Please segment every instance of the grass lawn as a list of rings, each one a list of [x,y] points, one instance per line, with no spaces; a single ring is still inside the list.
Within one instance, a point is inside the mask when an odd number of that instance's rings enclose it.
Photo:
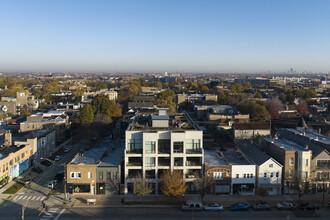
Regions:
[[[2,193],[7,194],[14,194],[20,190],[20,189],[24,187],[22,184],[16,183],[14,185],[9,188],[5,191]]]

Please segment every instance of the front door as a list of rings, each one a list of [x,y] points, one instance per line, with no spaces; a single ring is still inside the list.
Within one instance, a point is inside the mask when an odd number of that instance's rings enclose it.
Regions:
[[[105,194],[105,183],[97,183],[97,194]]]

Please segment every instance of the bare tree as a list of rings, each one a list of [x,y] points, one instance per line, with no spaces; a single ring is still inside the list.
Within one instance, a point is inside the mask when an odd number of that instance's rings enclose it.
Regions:
[[[201,199],[203,203],[203,201],[204,197],[208,188],[214,184],[214,178],[209,175],[205,174],[204,176],[201,176],[200,173],[196,172],[194,174],[195,178],[196,176],[195,185],[196,183],[196,188],[200,191],[201,195]]]
[[[183,179],[183,177],[182,172],[181,172],[177,170],[170,171],[172,170],[166,170],[162,175],[160,178],[160,188],[161,190],[164,194],[173,198],[173,197],[180,196],[186,192],[187,187]]]
[[[271,116],[271,118],[278,118],[278,113],[279,111],[284,109],[284,105],[283,104],[280,100],[276,98],[272,98],[272,99],[267,100],[266,105],[266,107]]]

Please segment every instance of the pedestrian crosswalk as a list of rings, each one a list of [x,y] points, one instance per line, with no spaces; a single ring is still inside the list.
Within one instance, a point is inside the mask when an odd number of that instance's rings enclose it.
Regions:
[[[41,218],[40,220],[46,220],[46,219],[48,220],[54,218],[56,213],[58,212],[59,208],[51,208],[46,212],[45,213]]]
[[[42,201],[47,197],[43,196],[28,196],[20,195],[16,195],[13,199],[13,201],[27,200]]]

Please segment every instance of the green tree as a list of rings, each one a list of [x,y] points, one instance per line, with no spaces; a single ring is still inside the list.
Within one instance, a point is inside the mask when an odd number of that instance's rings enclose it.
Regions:
[[[152,185],[146,181],[146,179],[142,177],[140,172],[134,180],[134,193],[142,197],[146,196],[152,193],[153,189],[152,190]]]
[[[107,114],[107,111],[110,106],[111,102],[107,96],[103,95],[97,95],[94,100],[93,100],[91,104],[94,112],[94,114]]]
[[[256,92],[255,98],[256,98],[260,99],[263,98],[262,94],[258,92],[257,94]]]
[[[73,94],[73,98],[74,100],[81,101],[81,97],[82,97],[84,93],[84,89],[83,88],[79,88],[75,90],[71,93]]]
[[[94,114],[92,106],[89,104],[85,104],[87,105],[83,106],[81,110],[79,115],[79,119],[80,123],[84,126],[88,126],[92,123],[94,118]]]
[[[196,83],[191,83],[191,84],[189,88],[189,89],[194,90],[198,89],[198,84]]]
[[[286,101],[286,97],[285,93],[281,93],[279,94],[279,98],[284,104]]]
[[[106,112],[107,116],[113,118],[118,118],[122,117],[122,110],[120,104],[116,103],[117,102],[112,101],[109,106]]]
[[[268,121],[270,119],[270,115],[265,106],[260,105],[260,104],[255,103],[251,105],[250,117],[251,119],[257,121]]]

